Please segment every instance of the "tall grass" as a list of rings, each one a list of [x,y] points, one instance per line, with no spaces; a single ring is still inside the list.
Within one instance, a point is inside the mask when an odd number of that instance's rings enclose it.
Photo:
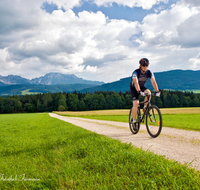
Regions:
[[[0,189],[80,189],[199,189],[200,185],[200,173],[191,169],[186,165],[182,165],[176,162],[165,159],[163,156],[159,156],[147,151],[147,152],[116,140],[105,137],[51,117],[47,114],[13,114],[11,115],[0,115],[1,122],[0,125],[1,133],[0,142],[0,151],[1,155],[0,164]]]

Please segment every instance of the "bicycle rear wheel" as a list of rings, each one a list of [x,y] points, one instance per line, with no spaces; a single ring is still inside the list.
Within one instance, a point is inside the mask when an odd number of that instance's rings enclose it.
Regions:
[[[150,105],[152,106],[149,106],[146,118],[146,127],[148,132],[151,137],[156,138],[161,133],[162,127],[162,116],[160,111],[158,107],[154,105]]]
[[[129,114],[129,125],[130,129],[133,134],[137,134],[139,132],[140,126],[140,119],[138,115],[139,115],[139,108],[137,111],[136,119],[137,121],[135,125],[134,126],[132,114],[132,109],[131,107]]]

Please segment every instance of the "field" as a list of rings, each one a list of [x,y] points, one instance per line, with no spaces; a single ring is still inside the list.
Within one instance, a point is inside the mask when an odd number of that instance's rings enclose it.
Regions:
[[[169,109],[161,109],[161,111],[163,119],[163,126],[191,130],[195,130],[200,131],[200,126],[199,122],[200,114],[200,108],[173,108]],[[74,112],[68,112],[70,111],[62,112],[55,112],[61,115],[68,116],[79,117],[95,119],[106,120],[115,121],[128,122],[128,120],[129,110],[105,110],[101,111],[94,111]]]
[[[200,173],[190,168],[186,165],[182,165],[176,162],[165,159],[163,156],[154,155],[153,153],[133,147],[129,144],[121,143],[120,141],[111,139],[107,137],[96,134],[60,120],[51,117],[46,114],[10,114],[0,115],[1,122],[0,125],[1,132],[0,141],[0,151],[1,155],[0,164],[0,189],[70,189],[164,189],[199,189],[200,185]]]
[[[22,93],[20,94],[24,95],[37,94],[40,92],[28,92],[32,89],[27,89],[20,92]]]
[[[193,91],[191,92],[198,93],[199,95],[200,91],[200,90],[187,90],[189,91]]]

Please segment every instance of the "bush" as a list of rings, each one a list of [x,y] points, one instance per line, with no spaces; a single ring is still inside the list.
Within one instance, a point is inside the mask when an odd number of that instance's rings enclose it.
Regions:
[[[63,105],[59,105],[58,110],[59,111],[66,111],[66,109]]]

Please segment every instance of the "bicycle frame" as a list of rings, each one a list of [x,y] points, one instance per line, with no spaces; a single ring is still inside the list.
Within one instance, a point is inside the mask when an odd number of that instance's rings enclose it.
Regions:
[[[140,120],[139,122],[141,123],[145,123],[144,122],[145,117],[148,112],[149,106],[151,105],[150,100],[151,95],[149,94],[145,94],[148,99],[147,101],[140,102],[138,106],[139,113],[138,116]],[[148,103],[146,107],[146,109],[141,119],[140,105],[144,104],[147,103]]]
[[[140,123],[144,123],[146,120],[146,125],[147,131],[151,137],[155,138],[158,137],[161,132],[162,128],[162,115],[159,109],[156,105],[151,105],[150,100],[151,100],[151,96],[156,96],[156,94],[145,94],[145,95],[147,98],[148,99],[142,102],[139,102],[137,110],[137,115],[136,117],[137,121],[133,123],[132,107],[130,110],[129,115],[129,125],[130,129],[133,134],[137,134],[139,132],[140,128]],[[143,113],[140,110],[140,105],[146,103],[147,105]]]

